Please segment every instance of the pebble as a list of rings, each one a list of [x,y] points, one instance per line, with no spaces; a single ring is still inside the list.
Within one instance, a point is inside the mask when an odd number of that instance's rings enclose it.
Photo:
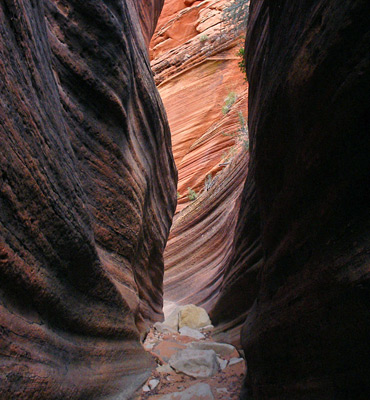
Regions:
[[[227,367],[228,363],[228,361],[220,358],[218,357],[217,357],[221,370],[223,370]]]
[[[151,379],[150,381],[149,379],[148,385],[150,389],[150,390],[154,390],[158,385],[160,382],[159,380],[155,379]]]
[[[231,366],[243,361],[245,360],[242,358],[231,358],[229,362],[230,367]]]

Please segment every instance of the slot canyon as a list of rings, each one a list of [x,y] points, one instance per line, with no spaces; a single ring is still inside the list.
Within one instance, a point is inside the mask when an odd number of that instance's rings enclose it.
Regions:
[[[129,399],[161,399],[157,392],[142,395],[142,389],[159,362],[143,345],[156,323],[163,321],[166,308],[192,304],[205,308],[213,324],[212,340],[232,344],[240,352],[246,372],[233,397],[213,391],[214,399],[271,400],[366,400],[370,398],[370,17],[370,3],[366,0],[250,0],[247,27],[237,31],[224,15],[229,0],[4,0],[0,1],[0,400]]]

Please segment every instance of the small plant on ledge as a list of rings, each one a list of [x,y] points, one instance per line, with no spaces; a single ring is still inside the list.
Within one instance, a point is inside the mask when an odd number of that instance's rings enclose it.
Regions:
[[[239,111],[238,114],[240,127],[237,132],[231,134],[223,132],[222,134],[225,136],[229,136],[233,137],[235,144],[226,151],[222,156],[221,160],[223,164],[228,164],[234,157],[236,155],[238,144],[241,143],[247,152],[249,149],[249,142],[248,127],[246,119],[241,111]]]
[[[246,48],[242,47],[238,50],[237,55],[238,56],[242,58],[242,59],[238,64],[240,70],[244,75],[246,74],[246,70],[245,59],[244,60],[245,54],[245,49]],[[246,78],[245,79],[246,81]]]
[[[222,108],[222,114],[225,115],[229,112],[234,103],[236,102],[237,98],[237,94],[234,92],[230,92],[225,99],[225,103],[223,107]]]
[[[194,190],[189,187],[188,188],[188,197],[190,201],[193,201],[197,199],[198,195]]]
[[[202,34],[199,38],[200,42],[202,42],[202,43],[208,40],[208,38],[209,38],[207,34]]]

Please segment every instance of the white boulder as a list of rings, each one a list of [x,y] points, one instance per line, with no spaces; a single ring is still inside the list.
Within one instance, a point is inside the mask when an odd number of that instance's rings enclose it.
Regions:
[[[174,355],[169,359],[169,363],[172,368],[177,371],[196,378],[203,378],[210,377],[216,374],[219,370],[219,364],[216,353],[212,350],[196,350],[187,349],[180,351]]]

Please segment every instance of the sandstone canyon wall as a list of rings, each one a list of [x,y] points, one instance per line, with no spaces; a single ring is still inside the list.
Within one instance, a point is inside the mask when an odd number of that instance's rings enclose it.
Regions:
[[[163,99],[171,128],[174,156],[179,172],[178,197],[178,207],[165,252],[165,272],[164,287],[165,301],[181,304],[195,303],[210,310],[217,299],[223,279],[224,270],[230,255],[239,207],[239,199],[247,172],[248,152],[244,142],[248,141],[247,135],[243,138],[238,137],[244,124],[239,117],[247,118],[247,106],[248,86],[239,67],[241,59],[237,54],[243,43],[243,36],[231,28],[230,24],[224,21],[223,11],[228,2],[224,0],[193,1],[169,0],[165,4],[151,43],[152,68],[159,91]],[[243,317],[239,315],[238,321],[232,320],[232,324],[220,325],[220,331],[229,331],[222,338],[240,345],[239,334]],[[189,200],[189,187],[199,195],[195,201]],[[233,97],[229,110],[226,105],[229,97]]]
[[[153,80],[148,57],[148,44],[164,1],[38,0],[3,0],[0,5],[0,136],[1,140],[0,223],[0,348],[0,390],[2,399],[68,399],[127,398],[147,376],[153,363],[138,341],[146,329],[146,322],[160,319],[162,315],[163,252],[176,203],[176,171],[171,152],[171,141],[165,113]]]
[[[165,267],[164,288],[165,302],[180,304],[194,303],[210,311],[217,300],[231,252],[239,207],[239,199],[247,173],[248,153],[248,139],[246,129],[243,137],[240,130],[246,128],[248,87],[239,65],[242,58],[236,54],[244,45],[243,32],[233,30],[230,21],[224,21],[223,11],[229,2],[224,0],[200,1],[167,0],[165,4],[151,43],[152,68],[159,91],[163,99],[171,128],[174,156],[179,172],[178,197],[178,207],[165,252]],[[224,319],[219,325],[216,337],[240,346],[240,327],[246,316],[238,314],[237,318]],[[195,201],[189,200],[188,187],[199,195]]]
[[[233,134],[237,132],[240,127],[238,112],[247,117],[247,104],[248,86],[238,64],[242,60],[237,54],[244,44],[243,35],[230,29],[230,25],[223,22],[223,10],[228,3],[226,0],[187,1],[179,0],[166,0],[151,45],[151,63],[156,83],[163,100],[171,129],[174,157],[179,173],[178,190],[179,198],[177,211],[181,211],[185,206],[189,205],[188,187],[198,193],[204,189],[206,175],[213,177],[224,168],[223,163],[230,148],[234,146]],[[232,98],[230,109],[222,111],[228,98]]]
[[[369,212],[370,142],[369,106],[370,80],[370,4],[366,1],[286,1],[251,0],[246,52],[247,73],[250,87],[249,102],[250,158],[248,177],[242,195],[232,258],[226,269],[220,297],[213,310],[212,316],[215,321],[231,320],[246,312],[247,318],[242,331],[242,342],[248,365],[248,373],[244,396],[249,399],[369,399],[370,269],[370,216]]]

